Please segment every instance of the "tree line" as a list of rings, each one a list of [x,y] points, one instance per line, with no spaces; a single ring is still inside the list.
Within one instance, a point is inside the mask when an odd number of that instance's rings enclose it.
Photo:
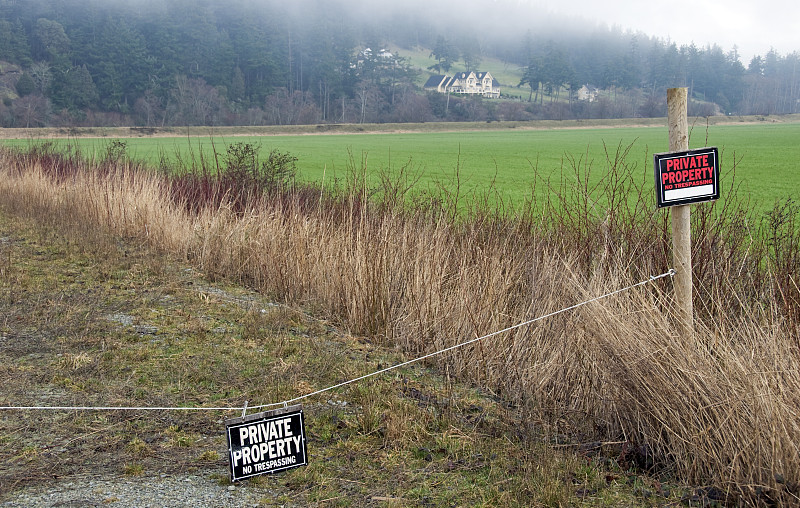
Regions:
[[[716,44],[700,48],[693,44],[681,46],[635,33],[619,34],[616,41],[607,38],[604,45],[598,37],[589,37],[581,43],[568,47],[550,41],[535,45],[528,39],[525,45],[526,62],[521,83],[530,87],[542,103],[545,91],[553,101],[552,91],[563,87],[568,93],[589,82],[610,92],[615,99],[620,92],[626,99],[621,107],[627,111],[612,114],[616,116],[665,116],[664,91],[671,87],[688,87],[697,115],[721,114],[758,115],[800,113],[800,53],[796,52],[783,56],[772,50],[763,57],[759,55],[752,58],[747,67],[743,65],[736,48],[726,52]]]
[[[469,120],[643,116],[663,116],[663,89],[672,86],[689,86],[703,113],[772,114],[797,112],[800,88],[797,70],[798,53],[782,56],[773,51],[743,66],[735,49],[726,53],[719,47],[679,46],[640,34],[599,28],[563,37],[532,31],[512,37],[507,34],[480,34],[476,27],[459,32],[445,22],[411,12],[388,19],[361,18],[343,1],[305,3],[192,0],[134,0],[123,2],[64,0],[0,0],[0,126],[13,127],[57,125],[238,125]],[[399,56],[382,51],[388,45],[431,47],[431,72],[446,73],[455,65],[477,70],[483,58],[496,58],[523,71],[519,83],[503,83],[504,87],[526,87],[530,93],[527,101],[490,101],[425,93],[419,86],[422,70]],[[605,91],[597,102],[577,101],[576,91],[586,83]]]

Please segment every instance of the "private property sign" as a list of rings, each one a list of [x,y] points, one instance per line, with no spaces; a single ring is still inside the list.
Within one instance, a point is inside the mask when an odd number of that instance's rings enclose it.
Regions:
[[[231,481],[236,481],[253,476],[281,471],[301,466],[307,465],[307,455],[302,407],[298,405],[280,409],[227,420],[226,427],[230,459]]]
[[[719,199],[719,172],[718,151],[716,147],[708,147],[689,151],[654,154],[654,165],[658,207],[676,206]]]

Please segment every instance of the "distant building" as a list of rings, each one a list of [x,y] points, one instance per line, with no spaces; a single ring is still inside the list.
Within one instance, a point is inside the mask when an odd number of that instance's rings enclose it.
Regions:
[[[368,47],[361,51],[359,55],[359,61],[368,60],[372,60],[376,58],[379,60],[388,61],[394,61],[395,57],[392,52],[386,49],[381,49],[375,56],[372,49]]]
[[[599,90],[591,85],[585,84],[577,91],[577,100],[582,101],[594,102],[597,98]]]
[[[490,72],[474,71],[460,72],[451,77],[447,75],[435,75],[430,77],[424,86],[424,90],[436,91],[440,93],[452,93],[470,95],[479,95],[489,98],[500,98],[500,83],[491,76]]]

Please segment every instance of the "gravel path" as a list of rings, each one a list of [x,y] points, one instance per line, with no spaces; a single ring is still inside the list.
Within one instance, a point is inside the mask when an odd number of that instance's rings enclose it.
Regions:
[[[96,480],[71,480],[40,486],[28,487],[6,496],[0,504],[3,507],[37,508],[42,507],[156,507],[160,508],[193,506],[202,507],[246,507],[261,506],[260,501],[273,502],[277,494],[268,488],[249,485],[221,485],[219,480],[193,474],[182,474],[157,477],[100,479]]]

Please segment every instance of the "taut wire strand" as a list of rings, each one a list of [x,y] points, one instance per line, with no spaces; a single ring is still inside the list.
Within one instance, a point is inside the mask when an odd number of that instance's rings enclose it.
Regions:
[[[676,273],[674,269],[670,269],[669,271],[657,276],[652,276],[647,279],[632,285],[605,294],[560,310],[525,321],[495,332],[479,337],[382,369],[341,383],[281,402],[255,406],[249,406],[245,402],[244,411],[282,406],[286,407],[290,404],[366,379],[466,346],[485,339],[490,338],[575,309],[655,281],[665,277],[672,277]],[[139,411],[223,411],[242,410],[242,406],[236,407],[132,407],[100,406],[96,407],[88,406],[0,406],[0,410],[93,410],[116,411],[122,410]]]

